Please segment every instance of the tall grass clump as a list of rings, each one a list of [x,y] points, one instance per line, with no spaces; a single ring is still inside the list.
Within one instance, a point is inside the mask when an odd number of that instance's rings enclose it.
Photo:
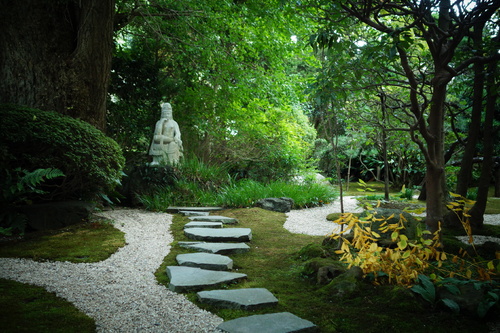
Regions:
[[[231,181],[227,166],[224,164],[214,165],[205,163],[195,156],[183,158],[177,167],[178,177],[185,181],[198,184],[200,188],[209,190],[216,189],[221,186],[229,184]]]
[[[197,158],[193,157],[184,159],[181,163],[175,166],[175,183],[170,186],[159,186],[152,189],[147,193],[143,193],[136,195],[146,209],[156,211],[164,211],[170,206],[211,206],[234,207],[252,207],[260,199],[271,197],[291,197],[295,202],[295,208],[301,208],[309,206],[316,206],[333,201],[337,196],[336,190],[331,185],[309,182],[300,184],[281,181],[276,181],[265,183],[250,179],[235,181],[225,165],[209,165],[204,163]]]
[[[333,187],[327,184],[320,184],[316,183],[306,184],[297,184],[277,181],[266,184],[251,180],[243,180],[224,188],[218,196],[217,201],[217,205],[228,207],[245,207],[254,206],[257,201],[264,198],[273,197],[288,197],[293,199],[295,203],[295,208],[302,208],[310,206],[316,206],[331,202],[337,197],[337,193]]]

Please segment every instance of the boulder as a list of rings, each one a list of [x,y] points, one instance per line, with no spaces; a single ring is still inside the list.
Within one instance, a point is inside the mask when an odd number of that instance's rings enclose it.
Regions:
[[[361,268],[357,266],[350,267],[350,269],[334,278],[333,278],[329,284],[322,288],[322,290],[332,296],[336,297],[347,298],[360,291],[363,277],[363,272]]]
[[[416,239],[417,233],[417,229],[420,223],[422,228],[425,228],[424,224],[420,222],[414,217],[410,214],[401,210],[396,209],[380,208],[376,208],[372,210],[364,211],[360,216],[360,220],[371,214],[379,221],[374,221],[370,224],[365,224],[366,227],[371,227],[372,230],[377,232],[381,234],[382,239],[384,240],[382,245],[390,245],[391,232],[383,233],[379,232],[379,228],[382,223],[386,222],[389,224],[394,224],[400,222],[400,216],[401,214],[406,221],[403,222],[405,229],[401,230],[400,233],[406,235],[410,239]],[[388,218],[393,215],[393,217],[389,219]]]
[[[280,197],[282,198],[268,198],[262,199],[256,202],[255,206],[258,207],[268,210],[273,211],[285,213],[290,211],[293,207],[294,203],[293,199],[285,197]]]
[[[330,283],[333,279],[342,274],[345,273],[345,268],[340,265],[331,265],[329,266],[323,266],[318,269],[317,274],[317,283],[321,285],[324,285]]]

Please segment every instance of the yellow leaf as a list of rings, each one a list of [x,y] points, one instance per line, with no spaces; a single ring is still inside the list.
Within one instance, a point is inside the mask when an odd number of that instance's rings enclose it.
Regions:
[[[406,235],[402,234],[400,236],[401,241],[402,240],[403,240],[407,241],[408,239],[408,237]]]
[[[469,268],[466,272],[466,277],[469,279],[471,279],[472,275],[472,272]]]
[[[493,261],[489,261],[487,265],[488,269],[491,270],[495,270],[495,267]]]
[[[382,237],[377,233],[373,231],[372,230],[372,235],[377,238],[378,238]]]
[[[411,254],[411,252],[409,251],[405,251],[402,256],[403,260],[404,259],[408,258]]]
[[[372,243],[369,249],[371,253],[372,252],[376,252],[378,250],[378,246],[377,243]]]
[[[447,259],[446,253],[442,252],[441,255],[441,260],[443,260],[443,261]]]
[[[407,241],[402,239],[403,240],[401,240],[397,243],[398,247],[400,250],[404,250],[407,246]]]
[[[400,232],[395,231],[391,234],[391,237],[392,241],[396,241],[397,237],[398,239],[399,233]]]
[[[336,250],[335,253],[338,254],[342,254],[345,252],[342,250]]]

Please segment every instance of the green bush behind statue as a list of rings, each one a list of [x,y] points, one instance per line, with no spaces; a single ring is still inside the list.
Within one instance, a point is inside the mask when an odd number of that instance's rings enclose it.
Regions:
[[[96,200],[99,196],[111,192],[120,181],[125,161],[121,150],[116,142],[88,123],[56,113],[12,105],[0,105],[0,153],[2,157],[0,161],[0,173],[3,178],[17,168],[29,171],[44,168],[55,168],[60,170],[66,175],[43,183],[43,194],[38,193],[28,200],[36,202],[66,200]]]

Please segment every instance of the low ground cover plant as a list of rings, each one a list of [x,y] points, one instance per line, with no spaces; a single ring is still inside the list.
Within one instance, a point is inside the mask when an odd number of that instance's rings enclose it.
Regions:
[[[363,283],[360,290],[345,298],[335,296],[327,292],[325,286],[318,284],[315,277],[311,277],[304,273],[305,266],[312,261],[328,263],[337,262],[337,257],[332,253],[332,249],[321,245],[325,237],[293,234],[282,227],[286,219],[285,214],[267,211],[259,208],[239,208],[222,211],[222,215],[237,218],[240,222],[238,226],[252,228],[253,238],[250,243],[251,249],[248,253],[232,255],[235,270],[248,275],[248,280],[235,284],[222,286],[227,289],[250,288],[268,288],[279,300],[278,307],[253,311],[222,309],[216,307],[198,303],[196,293],[186,293],[187,297],[201,307],[216,314],[226,320],[257,314],[288,311],[300,317],[311,321],[320,327],[321,332],[373,332],[404,332],[408,331],[420,333],[428,332],[431,326],[433,332],[489,332],[486,322],[466,316],[457,316],[451,312],[437,310],[418,299],[408,288],[385,284],[376,286],[369,282]],[[178,254],[190,252],[190,250],[180,247],[177,242],[189,240],[184,236],[183,227],[189,218],[175,214],[171,229],[175,240],[171,250],[156,274],[158,281],[168,287],[168,278],[165,272],[166,266],[177,265],[175,258]]]
[[[481,318],[486,316],[491,308],[498,304],[500,297],[500,282],[494,279],[500,272],[500,260],[485,260],[478,256],[472,256],[460,247],[459,254],[447,253],[439,236],[440,230],[434,235],[418,226],[416,236],[409,236],[407,220],[402,212],[396,222],[391,222],[395,215],[380,217],[372,207],[373,212],[363,217],[353,214],[343,214],[334,222],[343,225],[343,232],[331,236],[340,241],[340,248],[335,252],[340,255],[339,260],[350,267],[357,266],[378,285],[386,283],[405,286],[421,296],[434,307],[438,301],[456,313],[471,307],[470,303],[464,304],[462,295],[469,292],[468,285],[472,285],[478,292],[478,296],[466,296],[479,298],[473,313]],[[469,242],[475,252],[474,242],[466,210],[461,215],[465,233],[469,236]],[[461,211],[467,204],[463,198],[450,203],[449,208],[457,212]],[[352,234],[348,237],[342,235],[348,231]],[[438,294],[438,288],[445,290]]]

